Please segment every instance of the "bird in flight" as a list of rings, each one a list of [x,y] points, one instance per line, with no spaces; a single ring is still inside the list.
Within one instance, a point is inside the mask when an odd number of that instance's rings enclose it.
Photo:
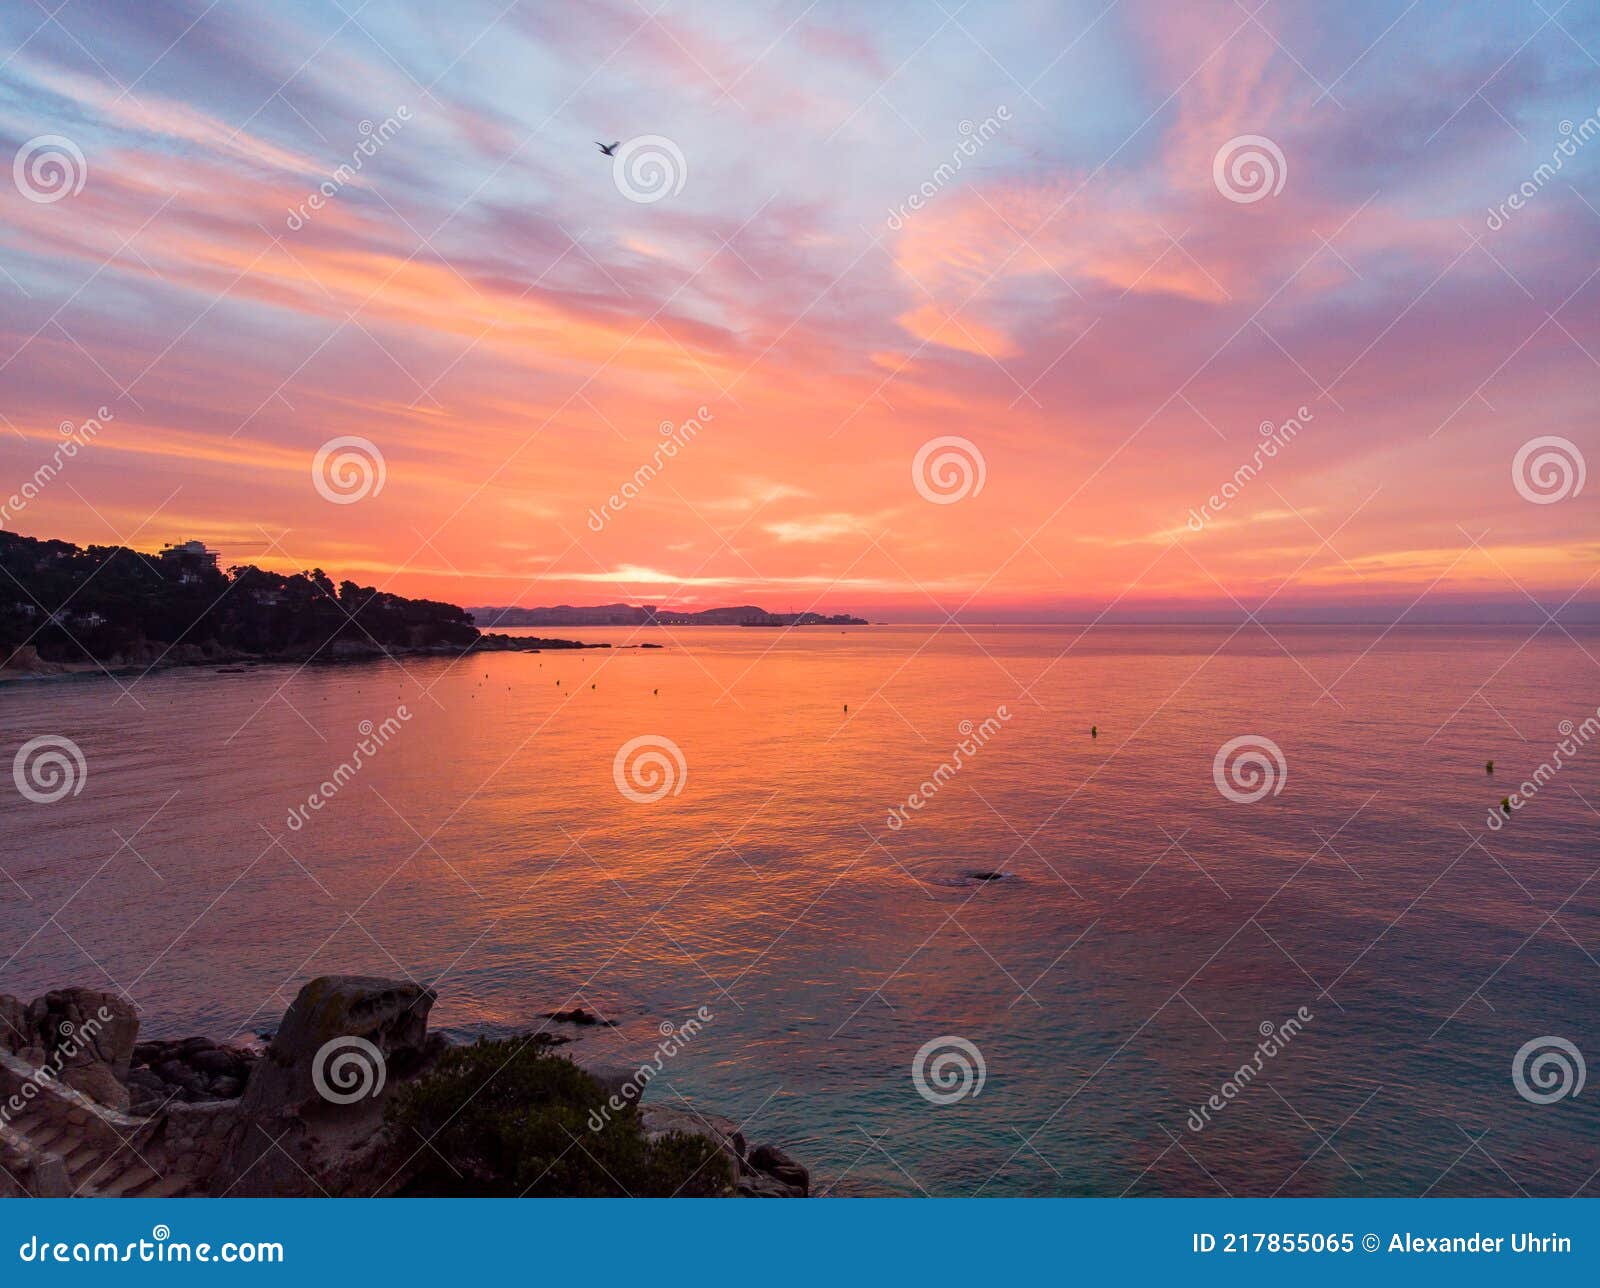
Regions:
[[[616,148],[620,146],[620,140],[611,143],[609,145],[596,141],[596,145],[602,153],[608,156],[614,156]]]

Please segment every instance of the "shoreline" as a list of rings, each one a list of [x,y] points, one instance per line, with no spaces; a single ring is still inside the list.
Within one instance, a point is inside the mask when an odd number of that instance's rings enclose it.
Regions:
[[[404,1134],[406,1102],[437,1095],[480,1050],[428,1028],[435,991],[411,981],[339,974],[314,978],[301,988],[269,1039],[140,1039],[139,1011],[123,996],[81,986],[55,990],[30,1001],[0,993],[0,1196],[181,1197],[425,1196],[440,1184]],[[507,1123],[534,1123],[552,1112],[588,1113],[591,1132],[625,1131],[645,1150],[679,1150],[687,1137],[727,1164],[723,1178],[706,1197],[808,1197],[810,1172],[776,1145],[751,1143],[734,1121],[690,1104],[642,1100],[647,1083],[663,1069],[664,1045],[692,1040],[698,1021],[655,1029],[655,1056],[642,1055],[636,1038],[577,1052],[586,1043],[558,1030],[570,1026],[616,1033],[614,1023],[579,1008],[545,1014],[544,1023],[500,1041],[490,1061],[496,1074],[524,1051],[544,1072],[529,1093],[503,1107]],[[504,1182],[505,1171],[484,1173],[502,1154],[458,1140],[450,1173],[459,1180],[456,1162],[491,1186]],[[657,1183],[647,1164],[624,1180],[603,1175],[624,1192]],[[439,1137],[460,1109],[448,1106]]]
[[[502,652],[535,653],[565,651],[665,647],[658,644],[618,645],[536,637],[522,637],[486,632],[467,646],[444,644],[410,647],[386,647],[344,640],[334,648],[261,655],[223,648],[209,653],[201,646],[181,646],[188,651],[161,656],[158,660],[143,664],[124,660],[56,662],[36,658],[22,665],[0,666],[0,685],[34,682],[41,683],[128,677],[141,678],[159,671],[211,668],[216,674],[236,674],[264,668],[287,666],[341,666],[409,658],[463,658],[470,654]]]

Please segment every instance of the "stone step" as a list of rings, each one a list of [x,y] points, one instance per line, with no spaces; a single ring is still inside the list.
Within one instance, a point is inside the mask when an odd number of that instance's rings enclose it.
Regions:
[[[101,1151],[92,1143],[79,1136],[59,1141],[52,1151],[60,1155],[67,1164],[69,1170],[76,1173],[104,1158]]]
[[[41,1147],[48,1148],[50,1143],[61,1138],[67,1131],[65,1124],[35,1115],[15,1119],[11,1124],[13,1129]]]
[[[132,1166],[123,1171],[92,1184],[91,1188],[100,1196],[115,1197],[136,1195],[147,1185],[160,1179],[159,1174],[142,1162],[135,1161]]]
[[[181,1197],[191,1194],[193,1190],[192,1178],[175,1171],[170,1171],[165,1175],[148,1183],[142,1188],[125,1192],[125,1197],[155,1198]]]

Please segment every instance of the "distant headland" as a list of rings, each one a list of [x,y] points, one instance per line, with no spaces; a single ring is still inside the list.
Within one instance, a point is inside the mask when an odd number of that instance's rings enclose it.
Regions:
[[[336,582],[319,568],[288,575],[247,565],[220,569],[217,555],[197,540],[167,546],[159,552],[140,552],[124,546],[81,546],[0,532],[0,679],[97,671],[227,663],[352,661],[385,657],[595,647],[571,641],[484,633],[463,608],[442,602],[401,597],[347,580]]]
[[[651,605],[637,606],[617,603],[590,607],[558,606],[531,608],[509,607],[482,607],[469,610],[474,621],[483,626],[541,627],[546,626],[728,626],[755,627],[828,626],[863,626],[869,624],[866,620],[845,614],[826,616],[812,612],[773,613],[751,605],[708,609],[697,612],[668,610]]]

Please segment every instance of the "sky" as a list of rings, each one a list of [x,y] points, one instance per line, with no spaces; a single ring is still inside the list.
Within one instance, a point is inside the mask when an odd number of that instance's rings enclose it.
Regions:
[[[1582,0],[1354,0],[1336,5],[1269,0],[784,3],[295,3],[15,0],[0,18],[0,355],[0,526],[32,536],[145,547],[200,538],[231,563],[306,569],[468,605],[634,602],[690,608],[735,603],[919,621],[1115,618],[1581,615],[1600,606],[1600,432],[1600,7]]]

